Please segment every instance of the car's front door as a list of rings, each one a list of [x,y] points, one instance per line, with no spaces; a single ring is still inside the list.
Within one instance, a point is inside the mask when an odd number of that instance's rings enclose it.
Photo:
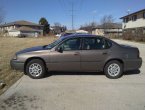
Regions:
[[[48,69],[52,71],[80,71],[80,53],[81,55],[80,51],[81,52],[80,48],[81,44],[80,45],[81,39],[79,38],[73,38],[66,40],[57,47],[56,50],[50,52],[50,61]]]
[[[105,64],[103,64],[105,60],[106,59],[107,59],[109,53],[109,49],[106,49],[106,47],[104,39],[99,37],[91,37],[87,38],[83,38],[83,44],[81,56],[81,67],[82,71],[97,71],[102,70],[102,66]]]

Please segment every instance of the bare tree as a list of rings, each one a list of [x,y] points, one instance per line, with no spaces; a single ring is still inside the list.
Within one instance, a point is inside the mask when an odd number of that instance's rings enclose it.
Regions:
[[[4,12],[2,8],[0,6],[0,24],[3,23],[4,19]]]
[[[57,34],[64,32],[67,30],[67,27],[63,25],[62,26],[59,22],[55,22],[53,27],[54,29],[54,33]]]
[[[102,26],[103,26],[104,31],[105,29],[113,27],[114,19],[115,18],[111,15],[105,15],[101,18],[101,22],[100,20]]]
[[[59,22],[55,22],[54,25],[54,26],[59,27],[61,27],[61,24]]]
[[[80,26],[80,29],[87,31],[90,33],[92,33],[93,28],[97,27],[97,23],[95,22],[91,22],[89,23],[85,23],[85,24]]]

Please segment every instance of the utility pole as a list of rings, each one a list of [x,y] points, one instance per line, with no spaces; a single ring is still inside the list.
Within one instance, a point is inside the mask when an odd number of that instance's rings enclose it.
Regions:
[[[72,7],[71,12],[72,24],[72,30],[74,30],[74,3],[72,1]]]

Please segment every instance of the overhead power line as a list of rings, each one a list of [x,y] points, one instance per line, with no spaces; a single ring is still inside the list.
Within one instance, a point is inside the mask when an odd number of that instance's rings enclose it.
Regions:
[[[72,20],[72,30],[74,30],[74,3],[72,1],[72,8],[71,12]]]
[[[81,0],[77,1],[74,5],[74,1],[70,0],[67,1],[63,0],[58,0],[60,5],[61,5],[61,7],[65,14],[67,10],[69,10],[71,14],[70,13],[71,17],[71,27],[73,31],[75,28],[75,23],[74,19],[75,17],[75,13],[76,9],[75,8],[79,7],[77,8],[81,11],[82,6],[83,2],[83,0]],[[69,7],[71,7],[70,11],[69,8]],[[66,2],[67,2],[67,3],[66,4]],[[67,14],[66,13],[66,15],[67,15]]]

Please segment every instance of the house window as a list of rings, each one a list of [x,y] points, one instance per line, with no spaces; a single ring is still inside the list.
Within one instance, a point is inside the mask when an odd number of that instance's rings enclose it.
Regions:
[[[145,19],[145,11],[143,14],[143,18]]]
[[[123,22],[126,23],[130,20],[129,19],[128,17],[126,18],[124,18]]]
[[[136,21],[137,19],[137,15],[133,15],[135,16],[132,16],[132,21]]]

